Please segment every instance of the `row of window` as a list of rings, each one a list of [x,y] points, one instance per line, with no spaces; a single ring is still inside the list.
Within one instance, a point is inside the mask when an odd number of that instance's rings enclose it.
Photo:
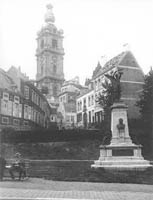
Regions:
[[[22,116],[22,104],[11,102],[12,101],[1,100],[1,114],[2,114],[15,117],[21,118]],[[40,119],[39,118],[43,119],[43,115],[41,114],[36,110],[32,107],[27,105],[24,105],[24,119],[28,119],[38,123],[40,123]],[[42,115],[42,117],[39,116]]]
[[[43,100],[33,89],[32,92],[32,96],[31,101],[37,105],[43,110],[44,110],[44,105]]]
[[[9,100],[1,99],[1,114],[2,114],[10,116],[19,117],[21,118],[22,116],[22,104],[21,104],[18,102],[13,102]]]
[[[31,101],[37,105],[43,110],[44,109],[43,105],[43,101],[41,97],[33,90],[32,89],[31,96]],[[24,87],[24,95],[25,99],[29,99],[30,97],[29,92],[29,88],[26,84]]]
[[[95,105],[94,104],[94,95],[90,95],[90,96],[83,98],[83,105],[86,106],[86,102],[88,101],[88,107]],[[81,111],[83,109],[82,105],[82,101],[81,99],[78,103],[77,101],[77,111]]]
[[[102,111],[100,111],[96,113],[95,114],[94,110],[90,111],[88,111],[87,114],[87,122],[90,123],[100,122],[104,120],[104,116]],[[77,122],[79,122],[83,121],[83,116],[84,114],[83,113],[79,113],[78,115],[77,113]]]
[[[10,101],[18,102],[19,104],[20,100],[20,97],[18,96],[9,95],[9,93],[3,92],[2,99],[7,101],[11,100]]]
[[[24,119],[27,119],[32,121],[38,124],[43,125],[44,121],[44,115],[43,114],[39,112],[35,109],[34,108],[27,105],[24,105]]]
[[[60,98],[60,102],[66,103],[66,95],[62,96]]]
[[[10,120],[9,117],[2,117],[2,124],[6,125],[10,124]],[[13,125],[18,126],[20,125],[20,120],[18,119],[13,119]],[[29,126],[29,122],[27,121],[23,121],[23,125],[27,126],[28,124]]]
[[[27,119],[35,122],[39,124],[43,125],[44,121],[44,113],[42,113],[38,111],[32,107],[26,104],[25,103],[23,108],[23,103],[20,102],[20,97],[18,96],[14,96],[8,93],[4,92],[3,93],[2,98],[0,102],[0,108],[1,114],[9,116],[13,116],[14,117]],[[36,93],[32,93],[32,99],[38,106],[38,104],[40,105],[42,110],[45,111],[45,105],[41,99]],[[27,96],[29,95],[28,92],[26,92]],[[10,96],[11,96],[11,101],[10,99],[9,95]],[[12,100],[13,98],[14,100],[13,102]],[[27,89],[27,87],[25,88]],[[29,90],[25,90],[27,91]],[[4,120],[5,122],[5,119]]]
[[[75,118],[74,115],[66,115],[66,122],[69,123],[74,123],[75,122]]]

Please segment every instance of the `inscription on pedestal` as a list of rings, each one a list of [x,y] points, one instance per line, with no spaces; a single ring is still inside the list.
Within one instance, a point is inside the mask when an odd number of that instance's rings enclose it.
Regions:
[[[112,156],[134,156],[133,150],[131,149],[113,149],[112,152]]]

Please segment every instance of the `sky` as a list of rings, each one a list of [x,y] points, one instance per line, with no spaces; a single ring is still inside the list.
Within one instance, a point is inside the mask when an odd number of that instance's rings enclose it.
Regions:
[[[118,54],[127,49],[131,50],[140,66],[145,74],[149,72],[150,68],[153,64],[153,0],[49,0],[0,0],[0,68],[7,70],[12,66],[21,67],[22,72],[27,74],[32,79],[34,79],[36,74],[36,55],[37,41],[36,43],[37,33],[45,23],[44,20],[44,16],[46,12],[46,4],[51,3],[53,6],[53,11],[55,18],[55,24],[58,29],[64,29],[64,38],[63,42],[65,54],[64,59],[64,69],[65,79],[68,80],[74,78],[75,76],[79,76],[81,84],[84,84],[85,78],[91,78],[93,72],[99,60],[102,66],[107,61]],[[128,42],[128,47],[123,46]]]

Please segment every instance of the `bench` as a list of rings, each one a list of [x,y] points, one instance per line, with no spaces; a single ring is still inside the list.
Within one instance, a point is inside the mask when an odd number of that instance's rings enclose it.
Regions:
[[[6,178],[10,177],[11,178],[9,171],[9,169],[10,169],[12,164],[14,160],[15,159],[6,159],[6,164],[4,172],[4,179],[6,176]],[[30,160],[26,159],[24,159],[25,165],[26,174],[26,178],[29,178],[30,176],[29,172],[30,166]],[[19,176],[17,172],[14,173],[15,177],[18,177]]]

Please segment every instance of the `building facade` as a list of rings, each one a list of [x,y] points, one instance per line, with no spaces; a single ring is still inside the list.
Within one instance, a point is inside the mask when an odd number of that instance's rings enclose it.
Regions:
[[[53,15],[52,9],[52,5],[48,4],[50,5],[47,5],[47,12],[45,16],[45,24],[39,32],[38,31],[37,38],[37,48],[36,52],[37,62],[37,72],[36,77],[37,85],[38,89],[45,93],[50,103],[55,104],[58,102],[58,96],[61,90],[61,86],[64,80],[63,63],[64,56],[63,39],[63,30],[58,30],[54,24],[55,20],[54,13]]]
[[[144,81],[144,74],[141,68],[133,55],[130,51],[125,51],[110,60],[102,67],[99,62],[93,73],[92,78],[89,85],[90,87],[89,91],[83,94],[77,98],[77,123],[79,124],[86,125],[85,122],[86,119],[88,126],[91,122],[97,124],[101,123],[104,119],[104,115],[102,106],[97,101],[100,94],[102,94],[104,89],[102,85],[102,83],[104,83],[106,79],[105,74],[111,74],[116,71],[118,70],[122,70],[123,74],[121,77],[120,81],[121,87],[121,100],[125,102],[127,104],[128,108],[128,118],[131,119],[135,119],[140,117],[139,109],[136,105],[137,100],[138,102],[139,96],[139,91],[141,91],[143,87]],[[90,104],[86,102],[90,102],[90,96],[93,96],[94,100],[94,102],[91,107],[92,109],[90,110],[88,105],[90,105]],[[91,89],[91,84],[92,86],[93,89]]]
[[[62,121],[61,122],[63,127],[68,128],[76,126],[77,121],[76,106],[76,102],[77,96],[79,96],[82,91],[87,90],[87,87],[80,85],[78,76],[77,78],[76,76],[75,78],[64,82],[61,88],[61,92],[59,95],[59,102],[58,113],[62,113],[60,114],[64,117],[62,117]]]
[[[42,93],[30,82],[22,79],[17,76],[18,77],[13,76],[13,78],[8,75],[9,74],[2,70],[0,70],[0,78],[1,76],[0,83],[0,127],[1,129],[10,127],[15,129],[18,130],[31,130],[37,127],[42,128],[49,128],[50,120],[50,107],[46,99]],[[14,82],[14,79],[20,84],[18,85]],[[17,68],[16,71],[17,73]]]
[[[144,74],[141,68],[135,58],[131,51],[125,51],[111,59],[102,67],[98,67],[98,70],[95,70],[93,74],[92,79],[95,93],[95,97],[96,99],[99,95],[99,94],[103,92],[102,82],[105,82],[106,76],[105,78],[105,74],[111,74],[116,71],[120,69],[123,73],[120,80],[121,90],[121,100],[123,100],[128,106],[128,115],[129,119],[139,118],[140,115],[138,107],[135,105],[137,101],[139,98],[139,91],[142,90],[144,82]],[[100,114],[102,107],[97,104],[95,110],[98,116]]]
[[[92,126],[95,122],[95,97],[94,90],[90,89],[89,90],[85,92],[77,97],[76,105],[77,117],[77,121],[78,127],[84,127],[88,128],[92,127]]]

